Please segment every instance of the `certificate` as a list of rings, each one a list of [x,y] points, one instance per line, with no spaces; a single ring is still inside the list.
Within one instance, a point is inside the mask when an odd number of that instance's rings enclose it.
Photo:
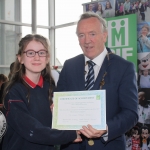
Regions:
[[[106,130],[106,91],[104,90],[93,90],[89,91],[84,91],[64,92],[54,92],[54,106],[53,111],[52,128],[56,129],[65,130],[77,130],[81,129],[83,125],[87,126],[88,124],[92,125],[93,128],[101,130]]]

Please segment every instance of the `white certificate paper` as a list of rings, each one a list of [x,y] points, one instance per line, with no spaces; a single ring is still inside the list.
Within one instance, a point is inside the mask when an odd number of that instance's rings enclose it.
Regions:
[[[88,125],[88,124],[92,125],[93,128],[101,130],[106,130],[106,91],[104,90],[94,90],[90,91],[85,91],[65,92],[54,92],[54,106],[53,111],[52,128],[56,129],[65,130],[77,130],[81,129],[83,125]]]

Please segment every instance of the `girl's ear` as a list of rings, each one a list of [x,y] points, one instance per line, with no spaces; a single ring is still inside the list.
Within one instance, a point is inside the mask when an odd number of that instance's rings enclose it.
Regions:
[[[23,64],[23,62],[20,55],[17,55],[18,61],[21,63],[19,64]]]
[[[46,59],[46,64],[48,64],[50,60],[50,54]]]

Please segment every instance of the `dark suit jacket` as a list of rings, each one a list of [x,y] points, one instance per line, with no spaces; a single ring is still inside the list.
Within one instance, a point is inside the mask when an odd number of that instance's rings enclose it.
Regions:
[[[138,117],[137,107],[138,105],[138,99],[137,94],[138,96],[134,66],[131,62],[125,60],[117,55],[113,54],[109,54],[109,60],[107,56],[106,56],[92,90],[100,90],[100,83],[106,70],[107,74],[104,79],[105,83],[102,89],[106,89],[106,120],[108,128],[108,139],[109,140],[105,141],[101,138],[94,139],[94,146],[89,146],[86,137],[82,144],[75,143],[75,144],[71,143],[62,146],[62,150],[125,150],[125,138],[124,133],[133,127],[137,123]],[[82,54],[66,61],[62,70],[60,76],[57,86],[57,91],[80,91],[84,90],[85,79],[84,74],[85,64],[84,55]],[[81,146],[85,146],[87,148],[81,148]],[[110,53],[110,49],[107,48],[108,52]]]

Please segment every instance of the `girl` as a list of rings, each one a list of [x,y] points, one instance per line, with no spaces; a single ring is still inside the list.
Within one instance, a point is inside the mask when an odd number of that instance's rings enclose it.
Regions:
[[[99,14],[97,15],[102,16],[103,12],[102,6],[100,2],[98,5],[98,11],[97,9],[96,14]]]
[[[110,2],[108,1],[106,1],[106,4],[105,9],[103,13],[103,17],[105,18],[114,17],[115,15],[115,11],[112,7]]]
[[[50,56],[49,50],[50,48],[47,39],[42,36],[37,34],[33,35],[30,34],[23,37],[19,43],[19,49],[11,77],[6,88],[4,98],[5,113],[8,125],[7,131],[4,137],[3,146],[3,150],[55,150],[53,145],[58,144],[62,144],[73,141],[78,142],[82,140],[77,138],[77,131],[63,131],[59,130],[51,129],[52,117],[52,113],[50,109],[50,105],[52,105],[52,92],[54,88],[54,82],[51,76],[50,70],[50,66],[49,62]]]

